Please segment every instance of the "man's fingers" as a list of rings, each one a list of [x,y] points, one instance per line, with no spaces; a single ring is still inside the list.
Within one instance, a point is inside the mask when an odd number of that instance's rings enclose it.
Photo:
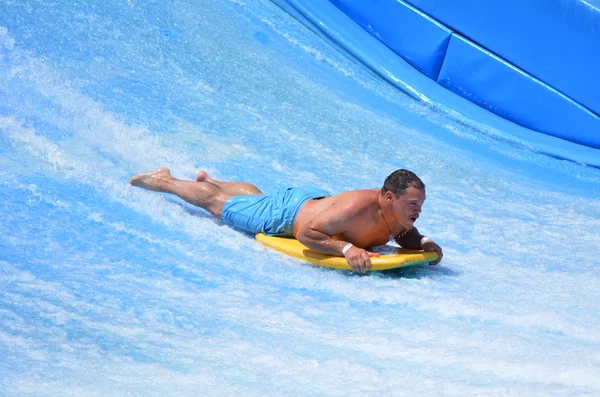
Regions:
[[[376,254],[365,251],[367,254],[364,258],[364,267],[365,271],[370,270],[372,266],[371,263],[370,257],[373,256],[370,254]],[[377,255],[373,255],[375,256],[379,256],[378,253]]]
[[[358,268],[358,270],[360,273],[364,273],[371,268],[371,264],[369,260],[368,259],[365,261],[363,261],[359,264]]]
[[[434,249],[438,256],[438,259],[435,261],[430,263],[430,265],[436,265],[441,262],[441,261],[443,257],[443,253],[440,247],[438,246],[433,248],[436,248]]]
[[[367,258],[367,260],[365,264],[366,270],[371,270],[372,266],[372,264],[369,258]]]
[[[370,270],[372,266],[369,257],[368,252],[367,254],[361,255],[355,259],[351,265],[352,269],[357,272],[362,273],[367,272],[365,271]]]

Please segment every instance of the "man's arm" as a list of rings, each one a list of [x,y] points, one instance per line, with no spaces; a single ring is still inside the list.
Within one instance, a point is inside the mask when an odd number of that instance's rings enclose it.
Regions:
[[[315,251],[332,255],[344,256],[354,271],[361,272],[365,272],[371,268],[370,256],[379,256],[379,254],[369,252],[346,241],[338,240],[334,239],[333,236],[343,234],[354,221],[360,210],[352,207],[334,204],[325,211],[316,216],[314,219],[298,232],[297,238],[302,244]]]
[[[418,250],[422,249],[421,244],[421,240],[423,236],[420,234],[417,228],[413,226],[410,231],[396,238],[396,242],[402,247],[404,248]]]
[[[438,255],[438,259],[435,261],[430,263],[430,265],[436,265],[442,260],[443,254],[442,248],[436,243],[431,239],[425,236],[421,235],[416,227],[414,227],[404,235],[396,239],[396,241],[401,247],[405,248],[418,250],[422,249],[427,252],[433,252],[435,251]]]

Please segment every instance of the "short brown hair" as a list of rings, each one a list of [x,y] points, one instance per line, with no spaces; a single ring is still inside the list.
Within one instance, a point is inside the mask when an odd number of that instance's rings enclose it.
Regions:
[[[397,198],[405,192],[407,188],[414,187],[421,190],[425,191],[425,185],[421,179],[414,173],[408,170],[403,169],[399,169],[390,174],[385,180],[381,192],[382,195],[389,191],[393,193]]]

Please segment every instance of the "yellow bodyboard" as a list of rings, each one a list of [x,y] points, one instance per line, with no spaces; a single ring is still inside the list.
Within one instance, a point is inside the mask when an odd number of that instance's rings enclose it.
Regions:
[[[334,256],[320,253],[311,250],[293,238],[267,236],[261,233],[256,235],[256,240],[262,244],[293,257],[297,258],[315,265],[332,268],[346,270],[352,270],[345,257]],[[421,250],[412,250],[385,245],[371,249],[370,251],[380,253],[379,257],[371,257],[372,270],[378,271],[432,262],[439,258],[435,252],[425,252]]]

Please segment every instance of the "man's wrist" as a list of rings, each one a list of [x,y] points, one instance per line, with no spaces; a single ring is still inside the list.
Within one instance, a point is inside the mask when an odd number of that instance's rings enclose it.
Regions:
[[[421,246],[422,248],[424,244],[428,242],[430,242],[434,241],[426,236],[423,236],[421,239]]]
[[[353,244],[351,243],[347,243],[342,249],[342,253],[345,257],[346,252],[352,247],[353,247]]]

